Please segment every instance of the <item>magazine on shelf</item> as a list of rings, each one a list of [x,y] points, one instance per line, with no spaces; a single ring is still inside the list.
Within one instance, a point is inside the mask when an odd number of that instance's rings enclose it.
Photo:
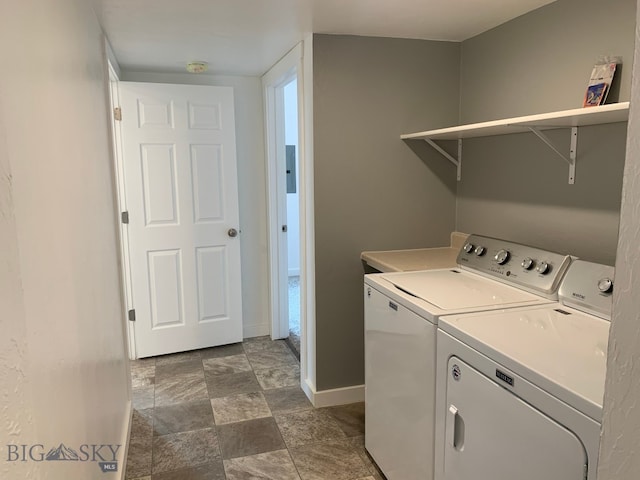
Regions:
[[[603,105],[605,102],[611,86],[615,72],[617,64],[615,61],[611,61],[594,65],[584,98],[583,107],[589,107]]]

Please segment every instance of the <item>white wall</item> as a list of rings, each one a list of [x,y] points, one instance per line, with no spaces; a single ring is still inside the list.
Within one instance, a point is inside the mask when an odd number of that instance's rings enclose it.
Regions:
[[[300,222],[299,199],[300,184],[299,181],[299,167],[298,124],[297,80],[294,80],[284,87],[285,124],[285,141],[286,145],[294,145],[296,153],[296,182],[297,184],[296,193],[287,193],[287,220],[288,230],[287,234],[288,264],[289,276],[296,276],[300,274]]]
[[[603,428],[598,476],[599,480],[625,480],[636,479],[640,470],[640,456],[638,450],[640,443],[640,372],[640,281],[640,258],[638,247],[640,240],[640,216],[638,210],[640,203],[640,117],[640,39],[640,14],[636,26],[635,60],[633,70],[631,93],[632,103],[628,128],[627,150],[624,177],[617,259],[612,323],[610,333],[604,406]]]
[[[6,444],[42,444],[46,450],[62,443],[77,450],[81,444],[125,444],[131,406],[118,264],[117,229],[108,122],[102,32],[88,1],[80,0],[29,0],[0,3],[0,57],[3,63],[0,91],[0,322],[0,477],[9,479],[30,478],[45,479],[104,478],[97,464],[89,462],[7,462]],[[119,453],[119,460],[123,460],[124,446]]]
[[[4,113],[0,117],[0,246],[0,264],[4,267],[0,271],[0,353],[0,413],[1,437],[2,445],[9,443],[33,438],[33,426],[31,420],[33,409],[30,403],[27,347],[24,300],[23,296],[13,198],[12,176],[9,161],[8,149],[5,140]],[[0,477],[6,477],[19,471],[26,477],[27,472],[35,473],[35,464],[12,465],[2,462],[0,466]],[[0,112],[4,112],[2,104],[0,104]]]
[[[126,81],[227,86],[234,87],[239,198],[240,219],[241,225],[242,285],[244,328],[244,338],[269,334],[268,245],[267,233],[266,166],[264,144],[264,121],[262,91],[260,77],[254,77],[157,73],[122,71],[121,80]]]

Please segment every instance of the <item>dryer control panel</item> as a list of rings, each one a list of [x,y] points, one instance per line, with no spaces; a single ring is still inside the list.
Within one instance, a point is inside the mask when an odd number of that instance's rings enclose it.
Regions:
[[[559,291],[560,302],[566,305],[607,320],[611,320],[612,302],[612,297],[614,285],[614,267],[606,265],[576,260],[571,265],[561,284]]]
[[[553,299],[557,299],[557,292],[561,281],[571,262],[570,256],[544,250],[499,239],[477,235],[470,235],[458,254],[457,263],[462,267],[469,270],[544,296]]]

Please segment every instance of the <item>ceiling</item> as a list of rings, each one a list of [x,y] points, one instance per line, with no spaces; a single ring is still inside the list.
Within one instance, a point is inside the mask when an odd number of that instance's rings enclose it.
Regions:
[[[344,34],[453,41],[462,41],[555,0],[95,0],[97,13],[121,67],[126,70],[164,72],[184,72],[185,63],[194,59],[210,63],[209,73],[235,75],[261,75],[308,33]]]

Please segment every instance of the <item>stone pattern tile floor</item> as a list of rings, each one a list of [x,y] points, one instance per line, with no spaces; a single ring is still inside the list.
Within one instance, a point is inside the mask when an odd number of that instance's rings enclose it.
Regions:
[[[290,276],[288,279],[288,300],[289,322],[289,337],[286,339],[287,343],[291,348],[298,359],[300,358],[300,340],[301,336],[300,317],[301,313],[300,294],[300,276]]]
[[[284,341],[271,341],[269,337],[260,337],[237,344],[134,361],[131,366],[134,410],[127,464],[126,480],[385,480],[364,449],[364,403],[317,409],[313,407],[299,386],[299,363]]]

